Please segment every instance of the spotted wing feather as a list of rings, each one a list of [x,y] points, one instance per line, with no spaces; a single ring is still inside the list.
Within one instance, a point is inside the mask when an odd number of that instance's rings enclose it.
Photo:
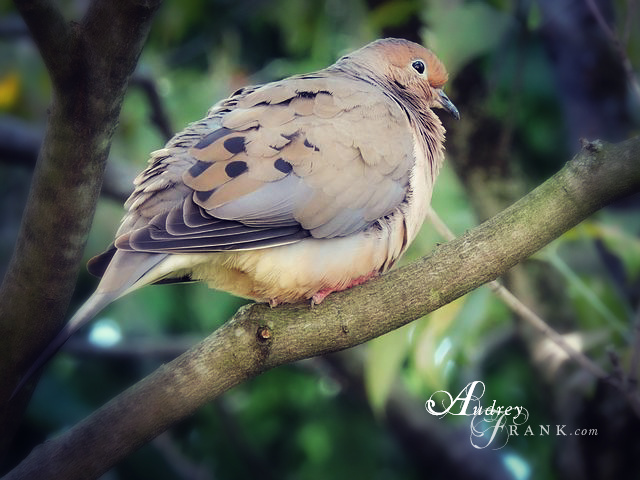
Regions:
[[[315,74],[242,90],[212,108],[206,118],[193,124],[169,142],[165,148],[153,153],[149,166],[135,181],[136,189],[126,204],[128,210],[114,245],[119,249],[150,252],[205,252],[259,248],[295,242],[310,235],[317,238],[344,236],[365,229],[379,218],[392,212],[406,198],[413,152],[413,142],[401,110],[377,88],[365,82],[343,76]],[[388,142],[377,142],[382,135],[392,139]]]

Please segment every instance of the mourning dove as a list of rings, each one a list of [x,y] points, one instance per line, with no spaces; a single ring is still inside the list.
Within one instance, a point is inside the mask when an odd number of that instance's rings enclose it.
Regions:
[[[89,271],[103,277],[96,291],[71,319],[33,366],[27,377],[44,363],[71,335],[113,300],[148,284],[171,281],[205,281],[213,288],[228,291],[236,295],[275,305],[309,299],[317,305],[331,292],[347,289],[391,268],[414,239],[423,222],[430,202],[433,184],[443,160],[444,128],[432,108],[443,108],[458,119],[458,111],[442,90],[448,76],[437,56],[420,45],[401,39],[380,39],[340,59],[326,69],[263,85],[242,88],[212,107],[205,118],[190,125],[152,155],[147,168],[134,180],[135,190],[125,204],[127,211],[111,248],[89,262]]]

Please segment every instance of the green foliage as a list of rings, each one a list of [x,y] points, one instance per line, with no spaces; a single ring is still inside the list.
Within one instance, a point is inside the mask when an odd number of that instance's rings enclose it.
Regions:
[[[593,383],[553,350],[554,368],[535,359],[536,345],[526,345],[526,327],[484,287],[414,323],[371,342],[366,349],[362,391],[338,373],[310,362],[279,368],[238,387],[167,434],[179,461],[158,445],[149,445],[114,470],[109,478],[183,479],[176,466],[182,461],[211,474],[200,478],[395,478],[423,478],[416,459],[402,444],[386,413],[387,403],[400,390],[408,391],[417,410],[427,417],[422,405],[436,390],[460,391],[469,381],[483,380],[488,398],[528,408],[532,425],[557,423],[556,403],[567,397],[588,398]],[[243,85],[262,82],[323,67],[342,54],[380,36],[397,35],[423,39],[442,58],[452,75],[447,90],[452,100],[472,97],[474,111],[468,113],[512,135],[507,156],[521,177],[512,182],[531,186],[552,172],[570,155],[563,118],[547,52],[538,34],[542,23],[540,11],[534,2],[520,25],[514,15],[512,2],[501,0],[472,1],[406,0],[376,2],[324,0],[228,1],[166,1],[159,13],[137,72],[153,79],[175,132],[202,116],[213,103]],[[587,355],[605,366],[606,347],[613,347],[628,363],[631,320],[636,307],[631,301],[640,284],[640,218],[636,213],[608,210],[562,237],[527,265],[526,273],[543,280],[529,283],[527,303],[563,333],[574,336]],[[28,410],[29,444],[70,426],[157,366],[159,358],[100,359],[60,355],[47,370]],[[201,285],[153,286],[116,302],[100,316],[116,321],[125,338],[166,339],[166,335],[211,333],[245,302]],[[50,97],[46,74],[32,45],[22,40],[0,43],[0,112],[41,123]],[[129,89],[112,149],[112,159],[142,170],[150,152],[163,146],[165,140],[149,119],[149,102],[138,88]],[[556,456],[565,445],[559,437],[513,436],[501,457],[515,478],[563,478]],[[431,204],[457,235],[477,224],[475,208],[449,160],[440,173]],[[88,258],[108,246],[123,212],[120,205],[105,199],[100,203],[86,251]],[[403,262],[426,255],[444,240],[426,223]],[[634,65],[640,64],[640,29],[631,29],[625,46]],[[82,274],[73,304],[78,306],[96,284],[89,275]],[[439,421],[468,438],[468,421],[448,417]],[[471,71],[476,77],[471,89],[455,91],[456,78]],[[78,2],[65,2],[70,13]],[[11,7],[1,5],[0,13],[11,12]]]
[[[477,57],[485,54],[497,48],[503,39],[509,25],[513,21],[507,13],[482,2],[470,2],[454,1],[452,2],[431,2],[430,8],[423,10],[425,22],[429,25],[425,32],[426,43],[437,52],[452,76],[456,74],[462,67]]]
[[[398,373],[401,369],[408,354],[410,345],[409,340],[415,325],[410,324],[370,341],[368,345],[368,357],[365,365],[364,380],[368,398],[374,412],[381,414],[384,410],[385,404],[394,384],[398,379]]]

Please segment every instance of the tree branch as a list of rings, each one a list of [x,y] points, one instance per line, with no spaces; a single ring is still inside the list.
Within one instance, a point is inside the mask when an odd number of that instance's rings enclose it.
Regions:
[[[11,395],[11,387],[27,366],[31,358],[47,344],[62,324],[76,280],[84,247],[95,209],[112,136],[115,129],[127,84],[150,28],[151,18],[161,0],[118,1],[96,0],[91,5],[82,23],[67,23],[52,2],[45,0],[16,0],[16,4],[27,24],[48,68],[52,82],[52,102],[44,138],[34,172],[31,188],[15,250],[0,289],[0,336],[4,340],[0,353],[0,402],[0,454],[11,439],[26,399],[24,394],[9,406],[6,401]]]
[[[172,126],[168,115],[159,93],[156,83],[152,77],[145,75],[134,75],[131,80],[130,84],[139,88],[145,95],[149,104],[150,112],[149,118],[152,124],[155,126],[166,142],[170,140],[173,136],[175,131]]]
[[[598,6],[594,0],[584,0],[592,14],[595,18],[600,28],[604,33],[620,58],[622,63],[629,83],[636,98],[636,102],[640,102],[640,83],[637,79],[631,62],[620,40],[612,28],[611,28],[602,14]],[[627,15],[631,15],[633,12],[627,12]]]
[[[6,476],[6,480],[33,478],[48,479],[96,478],[140,446],[230,388],[273,367],[312,356],[340,350],[360,344],[414,320],[450,302],[484,283],[494,279],[608,203],[640,189],[640,136],[622,143],[604,147],[598,143],[587,144],[582,152],[553,177],[522,199],[496,216],[457,239],[439,247],[431,255],[356,288],[333,295],[320,306],[293,305],[272,309],[263,303],[241,308],[233,318],[202,342],[172,362],[163,366],[62,435],[38,447],[15,469]]]
[[[16,165],[31,169],[35,167],[43,138],[43,132],[39,129],[29,125],[15,118],[0,115],[0,162],[6,163],[10,165]],[[111,155],[106,165],[103,178],[101,194],[123,204],[133,190],[133,180],[139,171],[124,160]]]
[[[59,86],[67,81],[69,77],[74,75],[75,62],[70,61],[70,54],[75,48],[75,39],[71,27],[65,20],[61,12],[51,0],[14,0],[15,5],[28,27],[32,37],[38,48],[49,73],[54,86]]]

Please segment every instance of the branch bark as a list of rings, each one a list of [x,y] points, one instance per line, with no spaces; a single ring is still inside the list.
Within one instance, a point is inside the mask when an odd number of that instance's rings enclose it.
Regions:
[[[302,304],[271,309],[262,303],[243,308],[227,323],[202,342],[172,362],[163,366],[62,435],[36,448],[22,463],[6,476],[6,480],[33,478],[50,479],[96,478],[140,446],[230,388],[273,367],[301,359],[355,346],[414,320],[442,306],[500,275],[608,203],[640,190],[640,136],[619,144],[602,146],[599,142],[589,144],[557,174],[519,201],[496,216],[457,239],[439,247],[431,255],[356,288],[333,295],[321,305],[312,309]]]
[[[6,405],[13,384],[32,358],[49,340],[62,324],[75,283],[84,247],[95,209],[112,136],[116,126],[128,80],[136,64],[150,27],[152,17],[161,0],[97,0],[91,3],[82,22],[67,22],[53,1],[46,0],[15,0],[15,4],[26,22],[47,66],[52,82],[52,100],[44,139],[35,169],[31,188],[15,250],[0,289],[0,337],[4,340],[0,354],[0,423],[3,433],[0,437],[0,453],[10,440],[26,399]]]

